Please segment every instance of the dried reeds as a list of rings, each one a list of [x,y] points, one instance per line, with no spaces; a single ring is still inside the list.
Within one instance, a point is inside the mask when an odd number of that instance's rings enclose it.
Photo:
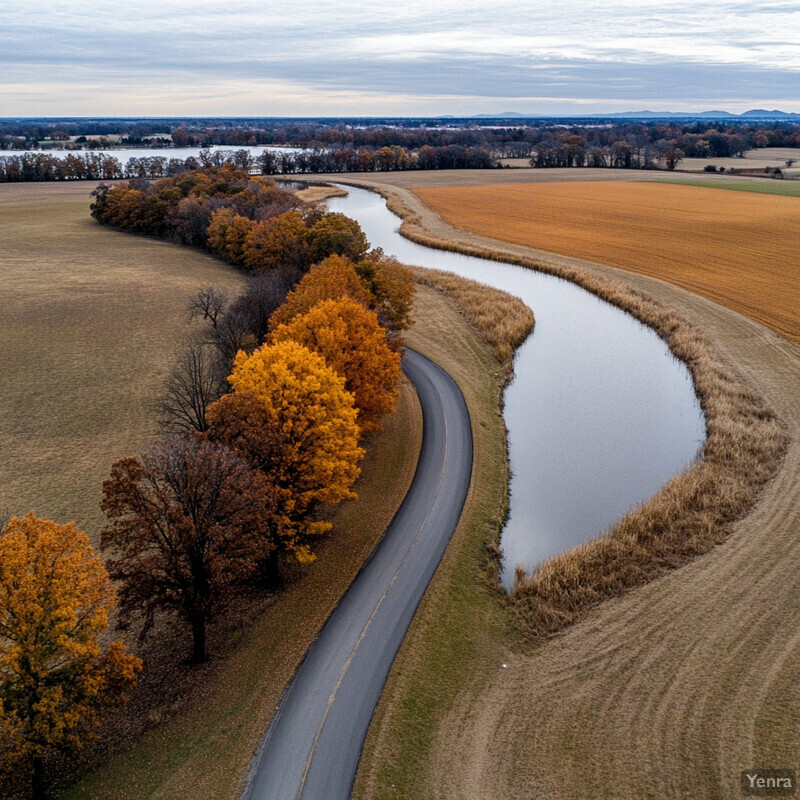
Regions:
[[[506,292],[446,271],[412,267],[412,271],[415,281],[448,294],[459,311],[493,350],[496,357],[506,371],[506,378],[510,377],[514,352],[533,330],[534,324],[533,312],[521,299]]]

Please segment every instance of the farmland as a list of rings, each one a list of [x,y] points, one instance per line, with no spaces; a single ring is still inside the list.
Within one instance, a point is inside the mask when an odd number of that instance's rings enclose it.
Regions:
[[[75,521],[96,543],[103,520],[99,508],[101,484],[114,460],[133,452],[156,437],[154,403],[176,355],[188,334],[187,300],[201,288],[212,283],[235,293],[244,282],[242,275],[202,253],[101,228],[89,216],[91,183],[4,185],[0,190],[0,259],[4,292],[3,325],[0,331],[0,407],[0,507],[20,516],[28,511],[63,522]]]
[[[586,182],[417,189],[418,196],[452,225],[483,236],[584,260],[619,267],[673,283],[724,305],[767,326],[796,343],[800,343],[800,320],[796,312],[800,301],[800,275],[796,267],[797,243],[800,239],[800,198],[713,191],[709,188],[662,183]]]

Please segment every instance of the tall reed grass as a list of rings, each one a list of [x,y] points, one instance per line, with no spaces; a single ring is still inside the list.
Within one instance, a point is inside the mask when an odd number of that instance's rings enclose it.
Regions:
[[[511,377],[514,352],[534,329],[534,315],[530,308],[520,299],[506,292],[446,271],[412,267],[412,273],[416,282],[445,293],[451,297],[457,309],[493,350],[496,357],[506,371],[506,379]]]

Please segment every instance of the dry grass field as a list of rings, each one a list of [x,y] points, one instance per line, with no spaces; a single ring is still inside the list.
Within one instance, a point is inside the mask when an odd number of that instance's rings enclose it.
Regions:
[[[482,236],[625,269],[662,279],[725,305],[775,330],[796,343],[800,343],[800,271],[797,267],[797,254],[800,241],[800,198],[717,191],[708,188],[660,183],[575,182],[560,184],[417,189],[420,198],[450,224]]]
[[[213,284],[235,292],[243,285],[243,277],[223,263],[195,251],[102,228],[89,215],[91,183],[0,185],[0,277],[4,294],[0,338],[0,507],[20,516],[29,510],[62,523],[74,520],[96,543],[104,518],[99,510],[102,480],[107,476],[112,462],[152,440],[156,432],[153,405],[176,354],[189,332],[186,310],[188,300],[201,287]]]

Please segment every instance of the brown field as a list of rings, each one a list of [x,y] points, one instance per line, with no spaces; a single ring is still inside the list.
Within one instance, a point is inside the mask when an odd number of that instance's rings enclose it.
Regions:
[[[744,431],[728,431],[724,418],[753,391],[772,409],[788,441],[785,457],[747,515],[730,526],[728,539],[683,567],[595,607],[557,636],[525,647],[503,629],[503,611],[487,609],[478,575],[479,559],[461,561],[461,568],[438,573],[394,668],[388,689],[377,710],[356,786],[356,798],[458,798],[462,800],[519,800],[530,798],[725,798],[738,796],[739,773],[755,763],[795,766],[800,737],[800,690],[794,677],[800,665],[800,609],[795,565],[800,561],[800,350],[786,339],[720,305],[658,279],[482,237],[452,228],[392,179],[382,190],[405,219],[404,230],[415,241],[538,267],[571,278],[641,316],[641,307],[670,342],[690,323],[706,351],[697,367],[715,382],[710,395],[727,399],[713,412],[720,415],[720,452],[729,465],[751,462],[760,445],[758,436],[738,452]],[[710,486],[694,497],[668,491],[659,495],[667,512],[695,503]],[[473,597],[470,631],[453,624],[454,597],[464,620],[469,596]],[[456,655],[460,682],[438,676]]]
[[[99,510],[102,483],[115,459],[128,455],[154,438],[156,430],[153,408],[164,379],[189,332],[186,310],[188,299],[201,288],[212,283],[236,293],[244,278],[225,264],[196,251],[103,228],[88,216],[92,183],[0,185],[0,278],[3,290],[3,324],[0,331],[0,507],[20,516],[30,511],[62,523],[74,520],[96,543],[104,518]]]
[[[585,183],[470,187],[462,189],[428,188],[416,190],[421,199],[450,224],[483,236],[597,263],[612,265],[673,283],[722,304],[767,326],[800,344],[800,272],[797,268],[797,254],[800,243],[800,198],[717,191],[700,187],[647,183]]]

